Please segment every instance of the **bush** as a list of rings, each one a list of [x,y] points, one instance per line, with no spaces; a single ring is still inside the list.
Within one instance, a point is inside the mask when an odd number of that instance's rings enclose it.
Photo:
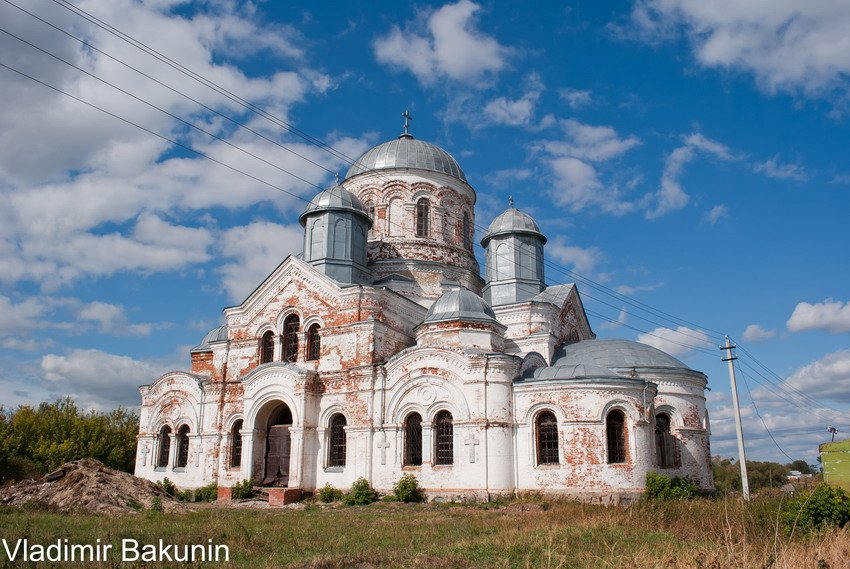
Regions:
[[[246,479],[236,484],[232,488],[232,499],[236,500],[245,499],[253,497],[254,493],[253,484],[251,480]]]
[[[425,498],[423,491],[419,486],[417,478],[411,474],[406,474],[400,478],[393,488],[393,494],[396,500],[400,502],[422,502]]]
[[[150,512],[163,512],[163,507],[161,499],[159,496],[155,496],[152,501],[150,508]]]
[[[328,483],[323,487],[319,490],[318,497],[321,502],[325,503],[329,503],[339,501],[344,498],[344,493],[339,489],[333,486]]]
[[[212,502],[217,500],[218,489],[217,484],[214,482],[206,486],[196,489],[194,493],[194,502]]]
[[[372,489],[368,481],[364,478],[359,478],[352,486],[351,491],[343,497],[343,503],[350,506],[353,505],[367,505],[377,501],[378,497],[374,489]]]
[[[171,496],[177,496],[177,490],[176,486],[169,478],[165,477],[161,483],[159,484],[165,492],[167,494]]]
[[[802,492],[800,496],[790,501],[783,515],[786,530],[790,533],[796,530],[806,533],[834,526],[843,527],[850,519],[850,498],[842,489],[833,487],[825,483],[820,483],[813,492]]]
[[[193,492],[188,489],[184,490],[177,490],[175,496],[178,501],[185,502],[189,502],[193,501]]]
[[[687,478],[677,477],[670,478],[670,477],[650,472],[646,475],[645,499],[689,499],[698,495],[698,488],[696,484]]]

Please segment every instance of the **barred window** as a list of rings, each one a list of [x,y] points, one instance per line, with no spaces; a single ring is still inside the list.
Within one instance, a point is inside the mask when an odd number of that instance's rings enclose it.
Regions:
[[[404,451],[404,466],[418,466],[422,464],[422,417],[417,413],[411,413],[405,420],[404,428],[405,432]]]
[[[165,468],[168,464],[170,452],[171,440],[171,428],[166,425],[161,428],[158,438],[158,456],[156,466]]]
[[[307,351],[306,360],[319,360],[321,348],[320,343],[321,341],[319,333],[320,327],[318,324],[313,324],[308,328],[307,337]]]
[[[187,466],[189,449],[189,429],[188,425],[182,425],[178,431],[177,438],[177,455],[175,467],[182,468]]]
[[[536,432],[537,464],[559,464],[559,451],[557,419],[553,413],[549,411],[539,413],[536,419]]]
[[[346,437],[345,428],[347,424],[346,418],[341,414],[335,414],[331,419],[330,426],[328,466],[332,467],[345,466],[346,462]]]
[[[417,203],[416,210],[416,237],[426,237],[429,235],[430,227],[430,203],[427,198],[420,198]]]
[[[260,364],[267,363],[273,361],[274,353],[274,334],[272,331],[268,331],[261,336],[260,345]]]
[[[231,430],[231,442],[230,465],[231,468],[238,468],[241,466],[242,448],[242,437],[241,430],[244,422],[240,419],[235,422]]]
[[[678,464],[676,453],[675,439],[671,432],[671,421],[670,416],[665,413],[661,413],[656,416],[655,432],[656,454],[658,466],[663,468],[676,467]]]
[[[298,355],[298,334],[300,326],[300,320],[298,316],[293,314],[287,317],[284,322],[282,342],[283,346],[282,361],[287,362],[296,362]]]
[[[622,411],[618,410],[614,410],[608,413],[606,420],[606,427],[608,458],[607,461],[609,464],[622,463],[626,463],[626,444],[625,417]]]
[[[434,437],[435,458],[434,465],[449,465],[453,464],[453,418],[450,412],[445,410],[439,412],[435,418],[433,427]]]

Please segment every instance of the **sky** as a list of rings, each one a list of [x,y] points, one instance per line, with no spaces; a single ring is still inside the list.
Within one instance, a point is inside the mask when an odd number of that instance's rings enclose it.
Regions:
[[[297,219],[309,199],[366,150],[401,133],[403,110],[412,114],[411,134],[445,148],[459,161],[476,193],[477,236],[513,197],[516,206],[535,217],[546,237],[547,283],[576,282],[597,336],[638,340],[661,348],[708,375],[713,454],[736,455],[728,371],[718,347],[727,333],[738,346],[738,381],[749,459],[786,461],[801,458],[813,463],[829,424],[850,437],[850,264],[848,260],[850,197],[850,35],[850,4],[843,0],[639,0],[635,2],[415,3],[351,1],[344,3],[86,0],[69,5],[59,0],[4,0],[0,5],[0,320],[0,401],[7,409],[71,395],[86,409],[139,405],[138,386],[189,364],[188,350],[222,321],[222,308],[241,302],[282,259],[301,249],[302,231]]]

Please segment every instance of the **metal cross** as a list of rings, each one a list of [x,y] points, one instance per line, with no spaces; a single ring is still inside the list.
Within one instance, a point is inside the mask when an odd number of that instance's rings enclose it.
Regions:
[[[470,450],[470,463],[475,463],[476,455],[475,451],[475,447],[480,444],[478,440],[475,435],[471,433],[464,442],[465,445],[469,446]]]
[[[340,182],[340,179],[339,172],[336,172],[335,175],[335,184],[338,186]]]
[[[410,114],[408,110],[404,110],[406,111],[401,115],[405,119],[404,124],[404,134],[409,134],[409,122],[414,119],[413,118]]]
[[[386,466],[386,452],[390,445],[386,438],[385,434],[382,440],[376,444],[381,450],[381,464]]]
[[[509,201],[508,199],[509,204],[509,208],[510,206],[512,208],[514,205],[514,201],[512,196],[509,196]]]

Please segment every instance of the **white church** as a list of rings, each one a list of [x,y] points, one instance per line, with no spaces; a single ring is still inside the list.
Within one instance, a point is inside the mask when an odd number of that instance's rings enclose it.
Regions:
[[[442,148],[414,138],[405,124],[404,134],[365,152],[336,186],[317,194],[300,217],[304,230],[303,254],[287,257],[241,304],[224,309],[225,325],[211,330],[191,352],[191,371],[173,371],[140,388],[142,400],[135,474],[157,482],[167,477],[183,489],[217,483],[220,499],[228,499],[230,486],[247,479],[277,491],[285,502],[329,484],[344,490],[362,476],[380,491],[389,491],[402,474],[414,474],[431,498],[481,499],[526,492],[543,492],[594,501],[619,502],[641,494],[648,471],[690,478],[704,489],[712,488],[705,375],[658,349],[634,341],[595,339],[575,284],[545,285],[544,274],[545,237],[531,217],[512,206],[491,222],[481,242],[487,254],[484,280],[473,249],[475,192],[457,161]]]

